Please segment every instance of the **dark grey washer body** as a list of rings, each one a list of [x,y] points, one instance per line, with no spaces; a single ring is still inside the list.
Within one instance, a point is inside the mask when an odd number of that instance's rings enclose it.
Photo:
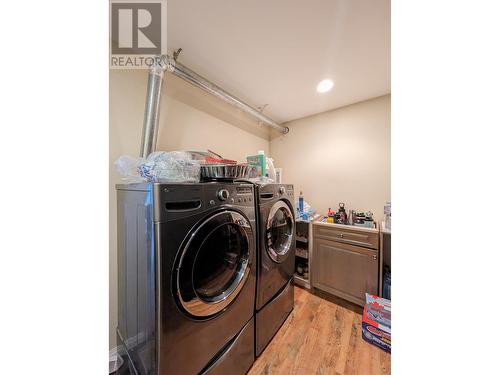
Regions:
[[[117,334],[119,342],[124,346],[135,370],[139,374],[155,375],[178,374],[245,374],[254,360],[254,315],[256,272],[255,212],[253,186],[248,184],[205,183],[201,184],[139,184],[117,185],[118,201],[118,224],[119,310]],[[237,212],[247,219],[247,230],[253,232],[253,239],[248,246],[248,274],[237,295],[228,306],[214,316],[206,318],[196,318],[187,313],[179,302],[175,275],[179,274],[179,254],[199,227],[212,216],[226,210]],[[224,201],[219,200],[217,194],[221,189],[227,190],[229,197]],[[167,204],[172,204],[172,210],[166,210]],[[199,200],[199,207],[190,203]]]
[[[264,185],[257,185],[255,190],[258,233],[258,264],[256,302],[256,356],[261,353],[293,309],[293,278],[295,267],[295,217],[293,185],[279,184],[268,184]],[[268,223],[272,218],[273,207],[284,204],[287,206],[292,216],[292,225],[290,247],[287,252],[276,261],[269,252],[269,236]]]

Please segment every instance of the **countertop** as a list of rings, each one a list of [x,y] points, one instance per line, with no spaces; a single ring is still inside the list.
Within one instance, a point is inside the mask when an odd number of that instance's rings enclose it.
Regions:
[[[351,225],[347,225],[334,223],[330,223],[319,221],[313,221],[313,225],[318,225],[325,226],[336,227],[340,229],[354,230],[363,232],[378,233],[380,229],[376,228],[372,228],[360,227]]]
[[[312,219],[305,220],[303,219],[297,219],[294,221],[298,222],[305,223],[313,222],[313,223],[317,220],[322,217],[322,215],[315,213],[317,214],[312,215]]]

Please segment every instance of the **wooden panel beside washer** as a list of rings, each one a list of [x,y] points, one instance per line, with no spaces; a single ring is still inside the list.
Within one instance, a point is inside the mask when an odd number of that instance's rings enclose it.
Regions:
[[[318,222],[314,222],[314,237],[319,238],[341,242],[358,246],[366,247],[374,249],[379,249],[379,236],[378,229],[375,229],[351,226],[340,224]]]

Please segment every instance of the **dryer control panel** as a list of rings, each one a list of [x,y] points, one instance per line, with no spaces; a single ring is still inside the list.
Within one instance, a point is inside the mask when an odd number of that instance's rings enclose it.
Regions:
[[[155,212],[155,221],[169,220],[192,215],[198,212],[204,211],[222,206],[232,205],[246,209],[254,206],[254,189],[253,185],[245,183],[237,183],[205,182],[207,183],[187,184],[155,184],[154,188]]]
[[[251,206],[255,203],[253,201],[254,197],[253,186],[249,185],[230,184],[229,186],[225,185],[218,184],[213,194],[211,188],[208,194],[209,200],[209,206],[215,206],[219,204],[232,204],[240,206]]]

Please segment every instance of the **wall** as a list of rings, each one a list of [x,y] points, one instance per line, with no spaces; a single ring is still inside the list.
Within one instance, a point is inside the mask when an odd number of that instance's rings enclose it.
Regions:
[[[276,167],[282,167],[284,182],[293,183],[297,196],[302,189],[306,201],[318,211],[325,214],[330,206],[336,211],[339,202],[344,202],[347,208],[372,212],[378,221],[383,215],[383,206],[386,201],[390,201],[391,194],[390,177],[390,114],[391,96],[387,95],[294,121],[289,122],[290,133],[284,137],[275,135],[270,144],[270,151]]]
[[[254,121],[238,111],[169,74],[166,79],[161,106],[160,129],[158,136],[158,150],[203,150],[210,149],[232,159],[243,160],[250,154],[255,154],[258,149],[269,153],[269,130],[263,126],[257,126]],[[120,71],[112,70],[110,74],[110,100],[109,104],[110,116],[110,182],[109,186],[110,220],[109,292],[110,296],[109,325],[109,345],[110,349],[116,346],[115,330],[117,323],[117,263],[116,240],[116,196],[114,185],[121,182],[113,164],[120,155],[138,156],[140,147],[147,82],[147,71]]]

